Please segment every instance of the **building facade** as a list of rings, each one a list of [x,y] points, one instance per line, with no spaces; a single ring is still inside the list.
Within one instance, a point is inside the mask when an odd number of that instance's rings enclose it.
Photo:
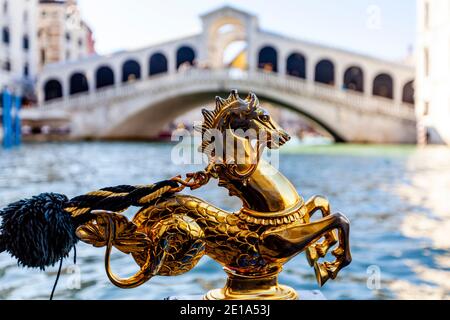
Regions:
[[[82,19],[75,0],[0,0],[0,91],[6,87],[15,93],[34,100],[34,86],[38,74],[45,64],[79,59],[94,53],[94,43],[91,30]]]
[[[46,64],[50,63],[70,61],[79,59],[95,53],[92,31],[82,19],[75,0],[41,0],[39,5],[38,20],[39,65],[39,69],[42,69]]]
[[[417,102],[416,109],[418,121],[418,140],[420,144],[433,143],[443,143],[450,144],[450,2],[447,0],[420,0],[417,2],[418,8],[418,36],[417,51],[416,100]]]
[[[9,87],[9,90],[20,91],[25,87],[34,82],[37,70],[37,16],[38,0],[0,0],[0,26],[1,30],[0,45],[0,88]]]

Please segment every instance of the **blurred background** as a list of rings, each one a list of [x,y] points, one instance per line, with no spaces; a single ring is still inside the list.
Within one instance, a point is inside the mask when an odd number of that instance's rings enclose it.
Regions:
[[[319,0],[237,1],[207,0],[186,1],[102,0],[0,0],[0,141],[0,206],[42,192],[52,191],[74,196],[107,186],[123,184],[146,184],[184,173],[202,169],[201,165],[176,165],[171,162],[172,134],[181,129],[192,131],[194,122],[201,119],[200,107],[212,108],[215,95],[225,96],[236,87],[243,97],[253,90],[273,117],[294,138],[281,150],[280,169],[294,184],[305,199],[320,193],[329,198],[333,209],[345,213],[351,221],[352,264],[341,272],[337,280],[321,289],[327,299],[450,299],[450,210],[446,204],[450,188],[450,2],[446,0]],[[62,299],[161,299],[174,294],[200,294],[209,289],[223,286],[225,277],[219,265],[206,257],[188,274],[172,278],[159,277],[136,289],[123,291],[109,283],[103,269],[103,250],[80,244],[77,265],[66,259],[55,297]],[[56,275],[56,267],[43,272],[21,269],[5,253],[0,258],[0,299],[47,299]],[[281,281],[300,290],[318,289],[313,270],[308,267],[304,256],[300,255],[286,266]],[[211,182],[209,187],[198,190],[194,194],[228,210],[238,210],[241,203]],[[113,268],[122,276],[133,274],[136,267],[129,257],[116,252],[113,257]]]

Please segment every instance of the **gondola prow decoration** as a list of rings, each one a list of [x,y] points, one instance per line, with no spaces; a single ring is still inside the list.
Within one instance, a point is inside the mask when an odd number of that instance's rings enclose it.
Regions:
[[[329,279],[335,279],[339,271],[351,262],[349,242],[349,220],[340,213],[332,214],[329,203],[325,198],[317,196],[305,202],[288,179],[261,157],[265,148],[278,149],[290,139],[288,134],[279,127],[262,107],[254,93],[242,100],[236,91],[232,91],[228,99],[216,98],[215,110],[203,110],[204,122],[198,129],[203,137],[200,151],[207,155],[209,164],[204,171],[190,174],[184,179],[180,176],[151,185],[137,186],[121,186],[106,188],[71,199],[59,194],[42,194],[33,198],[13,203],[1,211],[0,251],[7,251],[24,266],[42,269],[56,263],[67,256],[79,240],[97,247],[106,247],[105,264],[107,275],[113,284],[122,288],[132,288],[143,284],[155,276],[173,276],[189,272],[203,256],[207,255],[222,265],[228,277],[225,287],[207,292],[204,299],[298,299],[295,289],[277,283],[283,265],[301,252],[305,252],[309,263],[314,269],[318,283],[322,285]],[[194,190],[204,186],[212,179],[217,179],[220,186],[228,189],[231,196],[237,196],[242,202],[242,208],[236,212],[228,212],[196,197],[180,193],[186,188]],[[132,256],[139,268],[135,275],[123,279],[114,274],[109,263],[112,247]],[[122,213],[131,206],[141,207],[130,222]],[[218,151],[218,146],[227,147],[230,143],[240,152],[225,155]],[[333,262],[321,261],[330,249],[335,258]],[[311,216],[319,210],[322,217],[311,222]],[[254,132],[243,135],[239,132]]]

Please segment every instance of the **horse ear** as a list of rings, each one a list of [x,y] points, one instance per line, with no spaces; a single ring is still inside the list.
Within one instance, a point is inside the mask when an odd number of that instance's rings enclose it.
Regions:
[[[206,109],[202,109],[202,113],[204,117],[204,123],[209,127],[211,127],[214,121],[214,117],[211,111],[210,111]]]
[[[215,111],[217,112],[221,110],[224,106],[226,103],[226,101],[222,98],[218,96],[217,96],[215,100],[216,102],[216,107]]]
[[[235,101],[239,99],[239,95],[237,90],[235,89],[233,89],[230,94],[228,98],[228,101]]]
[[[246,99],[248,102],[249,109],[255,109],[259,104],[259,100],[255,94],[251,92],[250,92]]]

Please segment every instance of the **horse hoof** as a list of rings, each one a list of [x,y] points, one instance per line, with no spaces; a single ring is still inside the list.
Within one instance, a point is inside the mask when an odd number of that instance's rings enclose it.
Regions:
[[[331,232],[328,239],[327,240],[329,247],[332,247],[338,243],[338,238],[335,232],[333,231],[331,231]]]
[[[325,241],[324,243],[315,245],[315,250],[316,250],[318,255],[320,258],[324,258],[328,252],[329,246]]]
[[[317,281],[320,287],[321,287],[330,279],[328,271],[324,265],[325,264],[319,263],[315,263],[314,266],[315,273]]]
[[[332,254],[337,258],[341,257],[343,256],[345,251],[344,248],[339,247],[337,248],[336,249],[332,251]]]

